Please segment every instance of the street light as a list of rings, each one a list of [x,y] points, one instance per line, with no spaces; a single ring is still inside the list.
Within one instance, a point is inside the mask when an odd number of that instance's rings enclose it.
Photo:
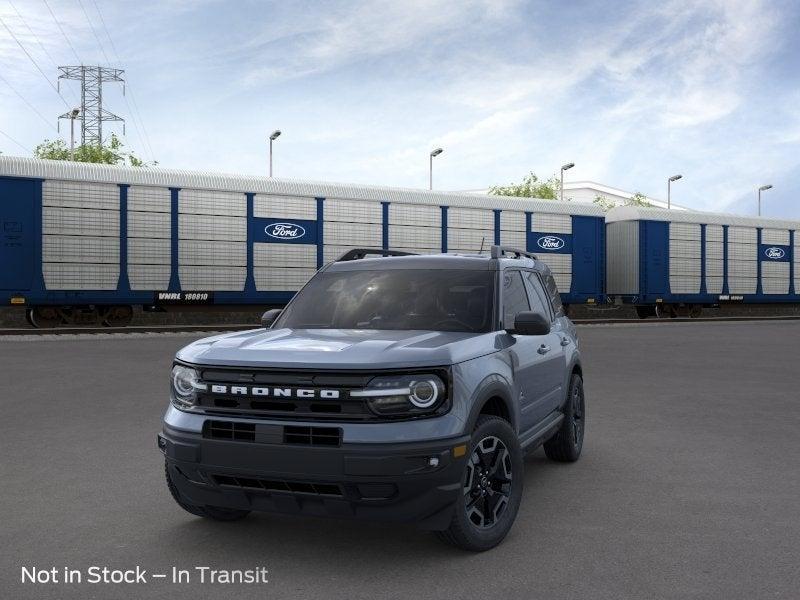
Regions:
[[[570,162],[561,166],[560,175],[560,199],[562,202],[564,198],[563,195],[564,171],[571,169],[576,165],[572,162]]]
[[[667,197],[668,201],[668,209],[671,209],[671,183],[678,180],[682,178],[682,175],[678,174],[679,175],[675,175],[668,178],[668,193]]]
[[[432,190],[432,166],[433,158],[439,155],[443,152],[443,148],[436,148],[430,152],[429,161],[429,190]]]
[[[69,113],[71,131],[70,146],[70,160],[74,162],[74,140],[75,136],[74,129],[74,123],[75,119],[79,116],[80,112],[80,108],[73,108]]]
[[[273,143],[281,134],[281,130],[276,130],[272,132],[269,138],[269,177],[271,178],[273,175]]]
[[[758,216],[761,216],[761,192],[764,191],[771,189],[773,187],[771,184],[767,184],[762,186],[758,188]]]

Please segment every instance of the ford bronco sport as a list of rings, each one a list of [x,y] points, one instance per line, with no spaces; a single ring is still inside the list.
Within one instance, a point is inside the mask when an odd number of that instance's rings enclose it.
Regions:
[[[477,552],[501,543],[514,522],[523,492],[523,454],[543,445],[545,454],[554,461],[575,462],[581,454],[585,423],[582,372],[575,327],[565,315],[549,267],[526,252],[493,245],[490,255],[412,255],[395,251],[354,249],[322,268],[283,310],[267,311],[262,319],[263,329],[226,334],[197,341],[178,351],[172,370],[171,399],[157,443],[164,454],[167,485],[177,504],[192,514],[220,521],[244,518],[251,510],[407,522],[435,531],[447,542]]]

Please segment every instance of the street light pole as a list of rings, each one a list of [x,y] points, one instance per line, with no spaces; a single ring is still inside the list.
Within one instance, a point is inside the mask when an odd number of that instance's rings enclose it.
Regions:
[[[80,113],[80,109],[74,107],[69,114],[71,131],[70,144],[70,161],[74,161],[74,144],[75,140],[74,123],[75,120]]]
[[[564,199],[563,187],[564,183],[564,171],[574,168],[575,164],[571,162],[566,164],[562,165],[560,172],[560,200],[563,201]]]
[[[429,190],[432,190],[432,168],[433,158],[439,155],[443,152],[443,148],[436,148],[430,152],[429,159]]]
[[[667,195],[668,203],[668,210],[671,209],[671,183],[678,180],[682,178],[682,175],[678,174],[679,175],[675,175],[668,178],[668,197]]]
[[[761,216],[761,192],[764,191],[771,189],[773,187],[771,184],[767,184],[762,186],[758,188],[758,216]]]
[[[271,178],[273,175],[273,143],[281,134],[281,130],[276,130],[269,136],[269,177]]]

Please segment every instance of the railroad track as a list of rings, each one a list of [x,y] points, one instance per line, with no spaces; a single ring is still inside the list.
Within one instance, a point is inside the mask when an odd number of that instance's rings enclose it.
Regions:
[[[37,335],[102,334],[165,333],[218,332],[237,331],[258,328],[257,324],[207,324],[205,325],[143,325],[123,327],[97,327],[93,326],[75,327],[61,327],[45,329],[26,328],[0,328],[0,337],[5,336]],[[736,316],[662,319],[604,318],[572,319],[578,325],[640,324],[647,325],[673,323],[729,322],[772,321],[800,320],[800,315],[785,315],[783,316]]]

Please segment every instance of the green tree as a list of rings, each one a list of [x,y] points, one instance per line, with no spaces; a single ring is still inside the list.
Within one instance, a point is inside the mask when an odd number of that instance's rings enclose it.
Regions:
[[[653,206],[647,199],[645,195],[637,191],[628,199],[624,201],[622,205],[625,206],[652,207]],[[604,211],[608,211],[618,205],[614,200],[599,194],[594,197],[593,203],[599,206]]]
[[[532,172],[529,175],[525,176],[520,184],[512,183],[507,186],[494,186],[489,189],[490,194],[506,196],[523,197],[546,199],[558,199],[560,190],[560,180],[554,176],[545,181],[540,180],[537,175]]]
[[[74,161],[83,162],[142,167],[158,165],[157,161],[148,163],[137,157],[131,152],[124,149],[124,144],[116,135],[112,134],[108,142],[100,146],[90,145],[81,145],[76,147],[74,153]],[[60,160],[66,161],[70,160],[70,150],[64,140],[59,139],[55,140],[46,140],[34,148],[34,156],[41,159]]]

